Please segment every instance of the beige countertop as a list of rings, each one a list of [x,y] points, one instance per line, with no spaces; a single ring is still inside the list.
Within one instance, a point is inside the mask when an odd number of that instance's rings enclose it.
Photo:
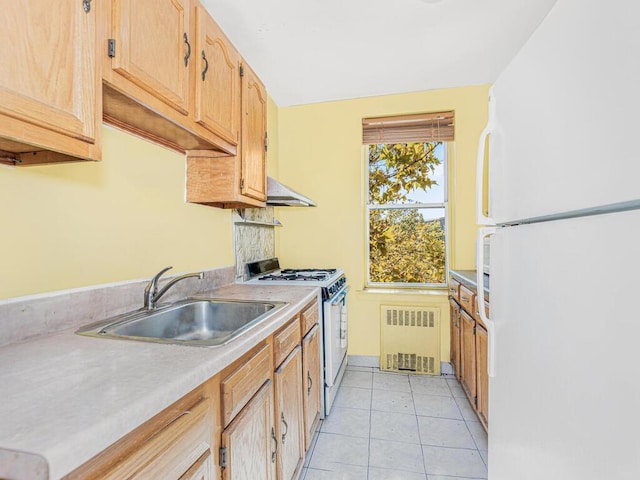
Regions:
[[[225,286],[208,293],[211,297],[288,302],[289,306],[224,346],[205,348],[85,337],[74,334],[76,328],[0,347],[0,478],[18,474],[23,478],[58,478],[70,472],[217,373],[245,353],[259,341],[277,330],[297,311],[318,295],[320,289],[311,287],[268,286],[239,284]]]
[[[450,270],[450,274],[453,278],[457,280],[469,288],[477,292],[477,287],[476,270]],[[485,273],[484,276],[484,287],[485,299],[489,302],[490,288],[490,276]]]

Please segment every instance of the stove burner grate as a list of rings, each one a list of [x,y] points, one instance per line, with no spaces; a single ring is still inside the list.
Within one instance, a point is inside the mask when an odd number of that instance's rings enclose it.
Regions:
[[[327,274],[323,273],[310,275],[302,275],[294,273],[285,273],[283,270],[282,274],[275,274],[265,275],[259,278],[259,280],[269,280],[278,281],[282,280],[289,281],[321,281],[327,279]]]
[[[302,269],[285,269],[281,270],[281,274],[297,274],[301,273],[318,274],[327,274],[324,276],[335,274],[337,271],[337,269],[331,269],[309,268]]]

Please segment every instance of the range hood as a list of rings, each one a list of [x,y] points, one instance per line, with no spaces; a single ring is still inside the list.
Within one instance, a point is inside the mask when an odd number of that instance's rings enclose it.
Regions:
[[[267,205],[272,206],[311,206],[315,207],[316,205],[314,201],[307,197],[299,193],[287,186],[270,177],[267,177]]]

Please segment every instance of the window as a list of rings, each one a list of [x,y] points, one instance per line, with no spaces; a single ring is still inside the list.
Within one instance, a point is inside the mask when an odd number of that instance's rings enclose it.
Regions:
[[[453,140],[453,111],[444,113],[370,119],[363,119],[363,141],[367,150],[367,209],[368,285],[381,286],[445,286],[447,277],[447,142]]]

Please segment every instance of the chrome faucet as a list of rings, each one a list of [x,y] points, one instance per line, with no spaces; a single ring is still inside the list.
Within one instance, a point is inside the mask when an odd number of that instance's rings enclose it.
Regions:
[[[158,301],[173,285],[182,280],[187,278],[196,277],[202,280],[204,277],[204,272],[185,274],[172,279],[164,287],[158,291],[157,284],[162,275],[173,267],[170,266],[163,269],[151,279],[145,288],[144,295],[144,308],[147,310],[154,310]]]

